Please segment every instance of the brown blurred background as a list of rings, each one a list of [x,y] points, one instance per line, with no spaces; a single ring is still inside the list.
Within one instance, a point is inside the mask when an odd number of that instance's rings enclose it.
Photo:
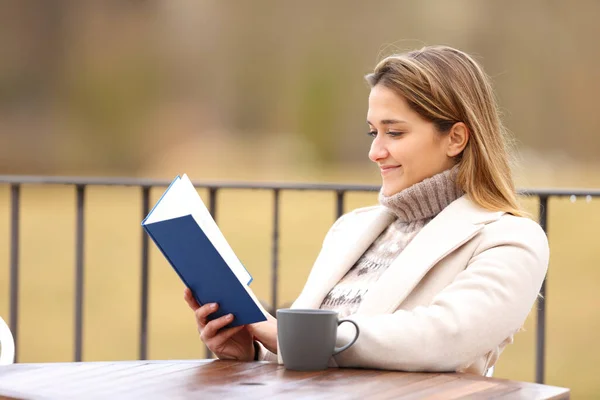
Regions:
[[[194,178],[265,178],[286,176],[272,169],[293,169],[368,163],[365,155],[368,139],[364,137],[367,87],[362,78],[383,55],[429,44],[449,44],[475,55],[493,78],[506,123],[518,141],[522,165],[558,170],[566,164],[595,163],[600,149],[595,133],[600,127],[600,113],[594,111],[600,80],[597,18],[600,14],[599,1],[385,1],[250,1],[61,1],[3,1],[0,8],[0,166],[2,173],[151,176],[173,177],[173,170],[199,162],[211,166],[194,173]],[[252,164],[259,170],[247,177],[238,165]]]
[[[596,99],[600,90],[599,1],[368,1],[211,1],[207,0],[53,1],[11,0],[0,2],[0,174],[149,177],[167,179],[186,172],[192,180],[317,181],[379,184],[379,174],[366,157],[369,144],[365,121],[368,89],[363,77],[382,56],[431,44],[449,44],[473,55],[493,79],[504,120],[516,139],[515,177],[519,187],[600,187],[600,141],[596,137],[600,122]],[[600,209],[596,202],[552,200],[549,221],[552,256],[550,271],[547,382],[572,388],[579,399],[600,393],[595,342],[600,324],[596,284],[600,255],[597,244]],[[20,361],[65,361],[72,357],[72,307],[74,200],[72,187],[23,187],[21,270]],[[127,189],[93,188],[87,194],[85,360],[136,358],[139,278],[140,209],[139,192]],[[293,300],[300,290],[325,232],[333,220],[333,196],[307,193],[282,196],[281,303]],[[218,221],[235,251],[254,276],[253,289],[268,301],[269,289],[271,195],[267,194],[226,192],[220,197]],[[152,257],[150,357],[155,358],[191,358],[204,356],[191,319],[181,299],[181,284],[156,251]],[[528,328],[502,356],[496,376],[533,381],[534,325],[530,319]],[[0,293],[8,293],[9,188],[0,187]],[[359,195],[349,197],[347,209],[375,202],[375,196]],[[0,296],[0,316],[8,317],[8,295]],[[535,213],[535,202],[524,202]]]

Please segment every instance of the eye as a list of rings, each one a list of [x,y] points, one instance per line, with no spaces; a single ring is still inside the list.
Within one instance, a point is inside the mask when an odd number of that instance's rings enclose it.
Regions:
[[[371,131],[367,132],[367,135],[373,138],[375,138],[377,136],[377,132],[375,131]]]
[[[386,133],[392,137],[398,137],[404,135],[404,132],[394,131],[389,131]]]

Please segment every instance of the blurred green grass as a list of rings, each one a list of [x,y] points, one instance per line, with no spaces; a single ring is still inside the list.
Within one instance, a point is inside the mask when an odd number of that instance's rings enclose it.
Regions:
[[[600,253],[597,241],[600,231],[600,201],[570,203],[569,199],[552,199],[549,204],[549,230],[551,257],[548,287],[546,380],[548,384],[572,388],[574,398],[592,397],[600,391],[600,382],[595,375],[600,352],[594,345],[600,329],[600,311],[596,283],[599,277]],[[74,346],[75,192],[73,187],[23,185],[21,195],[19,357],[21,362],[71,361]],[[89,187],[86,192],[84,337],[83,360],[112,360],[135,359],[138,354],[140,298],[141,191],[135,188]],[[279,292],[279,306],[293,301],[300,291],[320,248],[323,237],[335,218],[335,194],[323,192],[286,192],[281,193]],[[272,193],[268,191],[221,190],[218,195],[217,222],[238,256],[254,277],[252,288],[263,301],[270,302],[271,273]],[[204,350],[197,334],[193,317],[183,300],[183,285],[150,241],[149,354],[150,359],[172,359],[203,358]],[[535,306],[522,332],[500,358],[494,376],[533,382],[535,366]],[[0,315],[8,321],[10,197],[9,188],[3,185],[0,189],[0,244],[0,286]],[[349,193],[346,200],[346,210],[376,203],[376,193]],[[533,215],[537,215],[536,199],[525,199],[524,203]],[[154,188],[151,192],[153,205],[165,188]],[[198,190],[206,202],[207,191]]]

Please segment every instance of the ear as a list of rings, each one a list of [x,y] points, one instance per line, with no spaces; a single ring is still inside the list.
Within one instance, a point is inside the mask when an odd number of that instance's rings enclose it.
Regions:
[[[468,142],[470,136],[469,131],[466,125],[462,122],[458,122],[453,125],[447,137],[448,142],[448,146],[446,151],[446,155],[452,158],[457,156],[462,153]]]

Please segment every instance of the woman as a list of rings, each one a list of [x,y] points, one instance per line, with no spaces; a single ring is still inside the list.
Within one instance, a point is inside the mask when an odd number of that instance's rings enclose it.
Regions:
[[[342,317],[354,320],[360,326],[360,336],[354,345],[331,360],[331,366],[376,368],[411,371],[455,371],[483,374],[496,363],[500,354],[523,324],[537,296],[547,271],[549,255],[547,238],[538,224],[525,217],[517,201],[504,140],[505,131],[501,123],[489,80],[478,64],[466,54],[453,48],[436,46],[386,58],[366,78],[371,87],[367,120],[372,141],[369,157],[381,169],[382,183],[378,206],[357,209],[341,217],[330,229],[305,286],[292,308],[336,309]],[[223,317],[207,323],[207,317],[219,306],[207,304],[200,308],[186,289],[185,298],[195,313],[201,338],[219,358],[245,360],[277,360],[277,326],[274,317],[263,323],[221,330],[232,318]],[[338,346],[347,343],[354,335],[353,327],[342,325],[338,332]]]

